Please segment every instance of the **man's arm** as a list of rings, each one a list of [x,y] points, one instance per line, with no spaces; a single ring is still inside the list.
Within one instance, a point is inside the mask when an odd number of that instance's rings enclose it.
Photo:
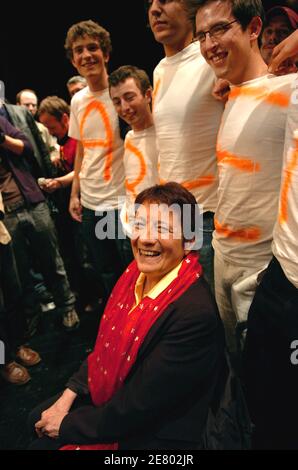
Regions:
[[[32,148],[24,134],[10,124],[7,120],[1,119],[0,126],[0,146],[5,149],[19,156],[23,155],[26,152],[32,152]]]
[[[52,193],[62,188],[65,188],[71,185],[73,181],[74,175],[74,170],[66,175],[52,179],[45,179],[41,186],[42,190],[48,193]]]
[[[82,143],[78,140],[75,160],[74,173],[70,201],[69,210],[72,218],[78,222],[82,222],[82,208],[80,200],[80,181],[79,176],[81,169],[83,159],[84,155],[84,151]]]
[[[271,63],[269,65],[269,72],[276,73],[281,66],[282,68],[282,64],[285,60],[290,59],[297,60],[298,48],[298,29],[289,36],[274,48],[272,55]]]
[[[4,141],[1,145],[1,147],[6,148],[4,149],[8,150],[17,155],[22,155],[24,150],[24,143],[23,141],[19,139],[15,139],[7,135],[5,135]]]

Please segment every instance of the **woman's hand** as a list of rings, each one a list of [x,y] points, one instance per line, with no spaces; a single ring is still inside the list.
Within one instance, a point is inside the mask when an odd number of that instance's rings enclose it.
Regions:
[[[39,438],[45,436],[55,439],[59,438],[59,432],[62,420],[68,413],[59,410],[52,407],[43,413],[40,421],[35,424],[35,429],[37,434]]]
[[[41,418],[35,425],[35,429],[37,434],[39,438],[45,435],[56,440],[59,436],[59,432],[61,423],[64,418],[68,413],[77,395],[69,389],[66,389],[61,397],[49,408],[42,413]]]

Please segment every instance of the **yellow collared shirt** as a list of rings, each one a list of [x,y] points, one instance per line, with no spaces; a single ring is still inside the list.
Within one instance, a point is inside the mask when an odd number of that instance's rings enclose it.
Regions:
[[[171,283],[178,275],[180,269],[182,265],[182,261],[179,265],[174,268],[168,273],[150,290],[146,296],[152,299],[156,299]],[[145,284],[146,274],[140,273],[135,286],[135,302],[134,309],[142,300],[143,298],[144,282]]]

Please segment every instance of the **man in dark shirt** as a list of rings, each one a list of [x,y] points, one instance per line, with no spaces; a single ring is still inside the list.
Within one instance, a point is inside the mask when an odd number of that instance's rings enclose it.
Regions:
[[[6,215],[5,222],[6,227],[11,235],[21,282],[27,300],[33,307],[35,303],[34,294],[30,272],[32,254],[40,263],[39,268],[49,289],[53,295],[55,303],[63,317],[63,324],[69,331],[79,326],[79,319],[74,308],[75,298],[70,289],[63,262],[58,249],[58,244],[55,229],[44,196],[26,165],[26,160],[32,158],[32,149],[26,137],[9,123],[6,119],[0,116],[0,189],[2,193]]]
[[[26,384],[30,379],[30,375],[28,371],[24,366],[33,366],[39,363],[41,359],[37,352],[23,345],[25,329],[24,328],[24,319],[22,315],[20,306],[22,293],[16,266],[13,250],[11,244],[11,238],[2,221],[4,217],[4,211],[1,192],[0,193],[0,339],[4,346],[5,358],[0,357],[0,374],[3,379],[10,383],[18,385]]]

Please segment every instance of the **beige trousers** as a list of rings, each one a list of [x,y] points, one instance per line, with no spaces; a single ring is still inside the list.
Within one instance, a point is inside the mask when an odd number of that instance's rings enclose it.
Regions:
[[[245,324],[247,320],[248,312],[254,296],[257,287],[260,281],[260,275],[267,267],[270,260],[265,264],[254,267],[243,267],[229,262],[224,259],[218,251],[215,251],[215,263],[214,267],[215,289],[215,295],[220,315],[224,324],[226,336],[227,347],[230,352],[235,352],[242,348],[242,344],[244,340],[246,327]],[[236,333],[239,328],[239,334]]]

